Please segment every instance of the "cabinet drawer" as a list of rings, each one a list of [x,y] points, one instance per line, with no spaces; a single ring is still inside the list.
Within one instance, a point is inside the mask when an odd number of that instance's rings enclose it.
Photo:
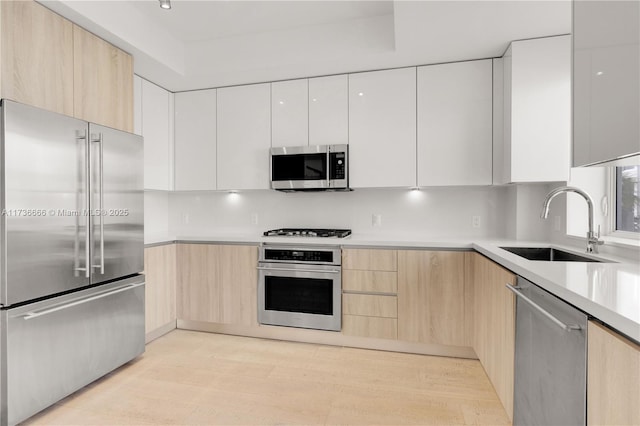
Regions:
[[[347,249],[342,251],[342,265],[343,269],[381,271],[397,271],[397,250],[361,249]]]
[[[352,270],[343,270],[342,283],[343,290],[350,291],[388,293],[397,293],[397,273],[390,271],[374,271]]]
[[[392,318],[397,318],[397,297],[395,296],[369,295],[363,294],[343,294],[343,313],[346,315],[353,315],[379,317]]]
[[[397,319],[393,318],[370,317],[366,316],[343,315],[343,321],[342,330],[343,334],[353,336],[366,337],[390,339],[397,339]]]

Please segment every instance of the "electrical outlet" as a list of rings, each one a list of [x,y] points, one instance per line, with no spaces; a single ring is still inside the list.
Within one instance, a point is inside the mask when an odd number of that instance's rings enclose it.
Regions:
[[[251,223],[254,225],[258,225],[258,214],[256,213],[252,213],[251,216]]]
[[[560,231],[561,229],[561,217],[559,216],[554,216],[554,222],[553,220],[554,226],[554,230],[556,231]]]
[[[479,216],[473,216],[472,219],[472,224],[473,228],[480,228],[481,224],[481,217]]]
[[[376,227],[380,227],[382,224],[382,218],[381,214],[373,214],[372,217],[372,226]]]
[[[182,221],[184,225],[189,224],[189,214],[187,213],[182,213]]]

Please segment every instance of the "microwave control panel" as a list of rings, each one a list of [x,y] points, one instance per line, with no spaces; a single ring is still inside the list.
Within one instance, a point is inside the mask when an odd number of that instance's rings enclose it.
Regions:
[[[346,156],[344,152],[338,152],[334,153],[330,153],[330,180],[337,180],[346,179],[346,169],[345,165],[346,161]]]

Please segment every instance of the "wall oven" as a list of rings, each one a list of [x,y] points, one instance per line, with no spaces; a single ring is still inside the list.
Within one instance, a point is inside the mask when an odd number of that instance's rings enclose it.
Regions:
[[[341,251],[339,247],[276,245],[265,244],[259,249],[258,282],[258,319],[260,324],[285,326],[335,331],[341,331]]]
[[[349,185],[348,176],[348,145],[325,145],[294,147],[279,147],[271,149],[271,188],[278,190],[311,190],[348,189]]]

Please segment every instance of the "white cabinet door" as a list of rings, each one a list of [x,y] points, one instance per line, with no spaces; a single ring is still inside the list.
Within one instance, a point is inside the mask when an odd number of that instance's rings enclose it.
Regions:
[[[271,143],[270,90],[270,83],[218,89],[217,95],[218,99],[217,120],[218,135],[217,140],[217,186],[219,190],[258,189],[269,189],[269,151]]]
[[[133,84],[134,102],[134,133],[138,135],[142,135],[142,78],[134,74]]]
[[[349,151],[350,181],[352,187],[411,187],[416,185],[416,67],[353,74],[349,75]]]
[[[175,94],[175,156],[174,160],[175,168],[175,190],[216,190],[216,89],[208,89],[179,93]]]
[[[296,80],[271,83],[272,138],[271,143],[271,147],[306,146],[309,144],[309,137],[308,126],[309,122],[308,99],[308,79]]]
[[[578,1],[574,3],[573,19],[573,97],[573,166],[593,164],[639,154],[640,148],[640,3],[636,1]]]
[[[162,88],[143,79],[142,84],[142,135],[144,139],[144,189],[165,190],[171,190],[171,149],[170,132],[172,128],[171,123],[173,119],[170,104],[171,94]]]
[[[504,60],[505,70],[504,102],[505,114],[504,139],[506,154],[505,174],[507,182],[532,182],[565,181],[569,179],[571,140],[571,36],[560,36],[513,42]]]
[[[317,145],[347,144],[349,136],[348,85],[348,74],[314,78],[309,79],[309,145]]]
[[[417,126],[418,186],[472,185],[491,185],[492,179],[492,60],[481,60],[419,67],[417,71],[417,105],[418,121]]]

